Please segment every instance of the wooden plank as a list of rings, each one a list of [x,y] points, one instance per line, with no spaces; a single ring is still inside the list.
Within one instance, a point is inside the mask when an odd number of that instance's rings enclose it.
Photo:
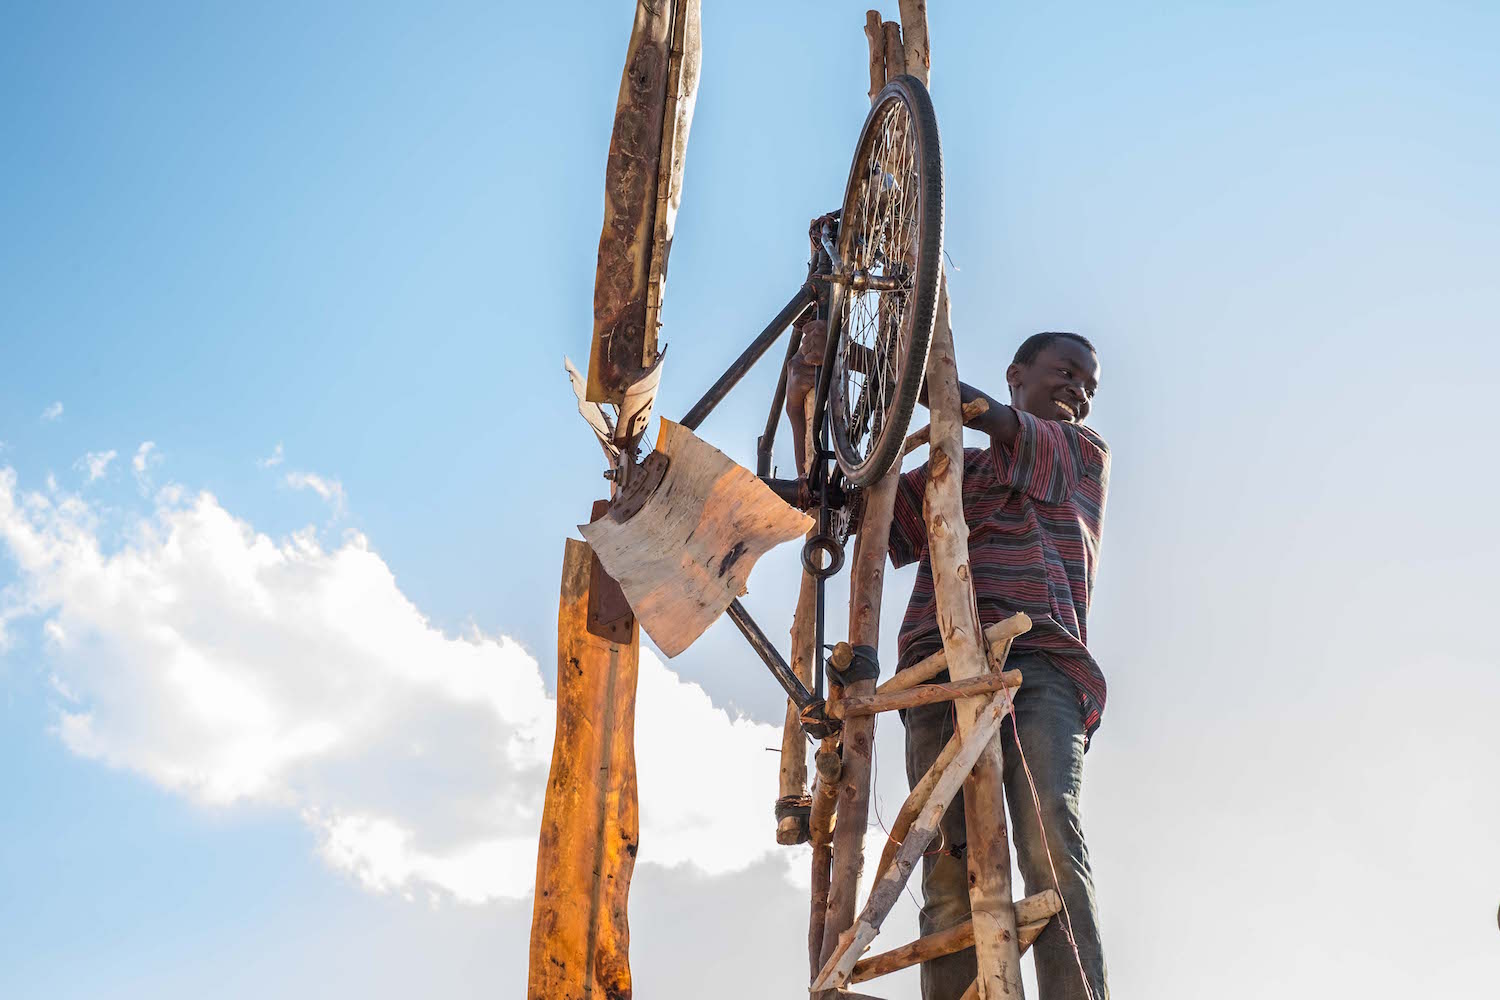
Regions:
[[[681,653],[746,590],[746,581],[755,562],[773,546],[802,536],[814,526],[813,519],[783,502],[754,475],[680,425],[663,418],[656,448],[669,459],[664,480],[635,515],[620,523],[608,517],[579,528],[609,573],[619,582],[641,625],[668,657]]]
[[[582,1000],[586,997],[631,997],[627,901],[639,837],[633,733],[639,646],[639,631],[632,626],[629,642],[615,643],[589,633],[586,627],[592,553],[585,543],[569,539],[565,549],[558,623],[557,728],[541,824],[528,975],[528,1000]]]
[[[698,0],[672,0],[662,3],[638,0],[618,97],[606,167],[604,216],[599,246],[594,299],[594,325],[587,384],[588,401],[621,404],[626,391],[657,365],[658,355],[654,313],[648,325],[648,303],[658,307],[675,210],[679,200],[682,169],[698,77]]]
[[[999,673],[989,672],[980,676],[961,681],[952,681],[942,684],[926,684],[900,691],[847,697],[839,704],[836,717],[846,719],[883,712],[992,693],[1002,688],[1018,688],[1022,682],[1021,671],[1006,671]]]

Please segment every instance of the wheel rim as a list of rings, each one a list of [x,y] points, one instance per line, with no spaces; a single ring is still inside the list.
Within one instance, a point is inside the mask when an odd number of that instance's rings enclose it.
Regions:
[[[879,282],[896,284],[895,288],[858,288],[846,284],[840,297],[840,335],[832,391],[839,441],[856,470],[868,463],[888,420],[897,417],[894,410],[904,360],[910,353],[913,324],[911,291],[918,261],[921,214],[921,163],[916,130],[908,103],[898,95],[891,96],[867,136],[866,169],[840,219],[840,252],[845,264]]]

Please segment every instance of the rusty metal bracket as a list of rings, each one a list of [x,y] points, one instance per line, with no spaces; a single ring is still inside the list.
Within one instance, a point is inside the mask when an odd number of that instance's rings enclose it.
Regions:
[[[633,612],[620,586],[604,569],[598,557],[594,555],[591,560],[586,626],[588,633],[615,643],[628,643],[632,636],[635,621]],[[597,521],[611,511],[610,501],[600,500],[594,502],[590,521]]]
[[[623,523],[638,513],[663,480],[670,462],[665,454],[655,451],[647,455],[639,466],[632,469],[628,480],[608,506],[610,516],[616,523]]]

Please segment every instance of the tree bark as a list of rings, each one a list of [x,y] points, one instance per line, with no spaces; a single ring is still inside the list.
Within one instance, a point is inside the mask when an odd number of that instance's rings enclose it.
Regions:
[[[528,1000],[582,1000],[588,996],[630,999],[632,986],[628,957],[628,893],[638,841],[638,821],[633,731],[639,646],[639,629],[632,623],[628,642],[610,642],[586,629],[593,553],[585,543],[570,539],[566,542],[559,613],[556,735],[540,833],[528,978]]]
[[[1031,620],[1023,613],[1018,613],[988,627],[984,631],[986,641],[989,646],[992,670],[1003,666],[1014,638],[1030,630]],[[882,694],[906,690],[926,682],[947,669],[947,656],[941,650],[931,656],[897,673],[877,687],[877,693]]]
[[[982,675],[989,667],[974,600],[967,545],[968,530],[962,506],[963,445],[957,372],[949,315],[946,281],[941,291],[928,368],[929,402],[932,409],[931,449],[924,511],[940,629],[950,677],[957,681]],[[970,900],[975,930],[980,1000],[1022,997],[1016,925],[1011,900],[1011,868],[1005,813],[1001,751],[998,734],[981,754],[964,787]],[[967,699],[955,702],[956,732],[966,736],[974,727],[984,700]]]
[[[815,625],[816,579],[803,570],[798,599],[791,629],[790,667],[809,690],[813,687],[813,650]],[[802,728],[800,714],[795,702],[788,699],[785,716],[782,741],[779,792],[781,798],[800,797],[807,793],[807,737]],[[777,842],[784,845],[800,843],[804,824],[795,817],[787,817],[778,821]]]
[[[842,734],[842,767],[833,850],[833,871],[822,943],[824,962],[854,919],[860,877],[864,863],[863,842],[868,823],[871,765],[875,721],[873,715],[848,720]],[[879,648],[879,622],[890,527],[900,472],[894,467],[867,492],[861,529],[856,539],[851,571],[849,645]],[[860,680],[849,685],[843,692],[844,699],[874,694],[876,680]]]
[[[927,684],[901,691],[846,697],[838,706],[837,717],[848,720],[861,716],[993,693],[1003,688],[1016,688],[1022,684],[1021,671],[992,672],[962,681],[953,681],[943,684]]]
[[[899,22],[887,21],[882,24],[885,71],[887,80],[906,73],[905,54],[902,47],[901,28]]]
[[[825,937],[825,948],[830,954],[813,986],[814,992],[846,985],[853,967],[863,951],[876,936],[883,921],[898,898],[912,871],[936,833],[943,814],[970,771],[992,745],[1006,710],[1005,697],[996,695],[972,721],[957,753],[936,781],[889,868],[873,886],[857,922],[839,938],[831,950]],[[1014,910],[1007,898],[1005,910],[1014,921]],[[976,938],[982,927],[976,920]]]
[[[868,42],[869,98],[872,104],[875,98],[883,88],[886,78],[884,58],[885,47],[881,16],[878,10],[869,10],[866,15],[865,34]]]

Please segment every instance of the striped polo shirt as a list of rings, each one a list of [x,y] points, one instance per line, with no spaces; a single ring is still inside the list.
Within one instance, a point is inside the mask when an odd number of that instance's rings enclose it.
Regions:
[[[987,626],[1022,611],[1032,619],[1033,629],[1016,640],[1013,649],[1042,653],[1076,685],[1089,735],[1097,728],[1105,704],[1106,684],[1101,670],[1087,648],[1087,614],[1096,574],[1110,463],[1108,446],[1093,428],[1045,419],[1016,409],[1022,430],[1013,446],[966,449],[962,491],[974,591],[982,624]],[[942,649],[923,513],[926,464],[901,476],[891,529],[890,556],[896,567],[920,559],[919,573],[898,638],[899,671]]]

